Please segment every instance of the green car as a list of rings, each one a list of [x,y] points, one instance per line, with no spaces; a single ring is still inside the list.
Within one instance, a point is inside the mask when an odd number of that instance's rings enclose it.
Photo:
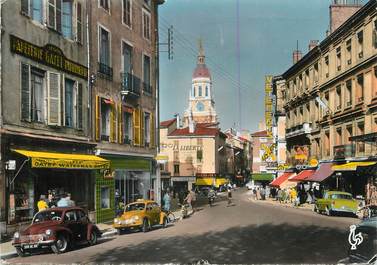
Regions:
[[[325,213],[330,216],[335,213],[350,213],[356,215],[358,207],[358,202],[354,199],[350,193],[337,191],[327,191],[322,199],[318,199],[314,207],[314,211],[320,213]]]

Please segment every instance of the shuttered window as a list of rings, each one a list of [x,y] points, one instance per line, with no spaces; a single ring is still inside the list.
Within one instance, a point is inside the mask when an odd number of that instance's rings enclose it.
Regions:
[[[124,143],[127,144],[131,144],[131,143],[133,139],[133,117],[132,112],[126,112],[125,110],[124,115]]]
[[[141,109],[140,112],[140,145],[143,146],[145,145],[145,126],[144,113]]]
[[[110,105],[110,138],[110,142],[116,142],[117,122],[117,117],[116,119],[117,114],[116,110],[117,108],[115,104],[111,104],[113,105]]]
[[[141,129],[140,114],[140,110],[139,108],[135,108],[134,110],[133,117],[133,122],[134,134],[133,132],[134,140],[134,144],[138,146],[141,144]]]
[[[60,75],[57,73],[48,72],[48,125],[61,125],[61,113],[60,106],[61,108],[60,95]]]
[[[118,117],[118,124],[117,122],[118,128],[118,143],[123,143],[123,112],[122,105],[120,102],[118,105],[118,113],[117,111]]]
[[[144,138],[145,146],[149,147],[150,141],[150,127],[151,123],[150,114],[146,112],[144,112]]]
[[[21,66],[21,120],[28,121],[30,121],[31,117],[31,101],[30,80],[30,66],[22,63]]]
[[[65,79],[64,99],[65,119],[65,126],[70,127],[74,127],[74,123],[73,125],[74,119],[74,102],[75,104],[74,95],[74,89],[75,83],[73,80]]]
[[[36,68],[31,67],[31,107],[32,121],[39,122],[41,123],[44,122],[44,94],[45,96],[44,87],[44,72]]]
[[[76,108],[77,113],[76,115],[77,119],[76,123],[77,125],[77,129],[82,129],[83,127],[83,85],[80,83],[79,82],[77,89],[77,105],[76,103],[77,109]]]
[[[82,7],[81,3],[78,2],[77,4],[77,8],[76,29],[76,38],[77,42],[82,43]]]
[[[156,138],[155,131],[155,117],[152,112],[150,115],[151,115],[150,130],[150,145],[152,148],[155,147],[156,141],[155,136]]]

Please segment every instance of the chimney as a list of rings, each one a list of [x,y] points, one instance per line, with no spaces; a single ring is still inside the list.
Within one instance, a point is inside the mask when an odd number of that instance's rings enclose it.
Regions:
[[[330,34],[332,33],[340,26],[357,11],[362,7],[362,1],[360,0],[333,0],[331,5],[330,6]]]
[[[177,114],[175,114],[176,120],[176,124],[178,130],[180,127],[180,116],[177,112]]]
[[[310,40],[308,48],[309,48],[309,52],[310,51],[317,46],[318,46],[319,40]]]
[[[293,64],[296,64],[300,59],[301,61],[302,56],[302,52],[300,50],[296,50],[294,51],[293,52]]]

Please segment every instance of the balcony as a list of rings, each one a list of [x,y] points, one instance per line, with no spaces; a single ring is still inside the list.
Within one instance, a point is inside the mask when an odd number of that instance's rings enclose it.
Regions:
[[[350,157],[354,157],[355,155],[355,144],[347,144],[345,145],[341,145],[335,146],[333,147],[334,155],[334,159],[342,159]]]
[[[304,123],[300,125],[299,125],[288,130],[287,129],[286,138],[296,137],[295,136],[310,134],[312,130],[311,124],[309,123]]]
[[[106,64],[99,62],[98,63],[98,73],[101,74],[99,75],[105,79],[112,80],[113,76],[113,69],[111,67]]]
[[[133,98],[138,98],[140,95],[140,84],[141,82],[139,78],[129,73],[123,73],[125,72],[121,73],[121,94]]]

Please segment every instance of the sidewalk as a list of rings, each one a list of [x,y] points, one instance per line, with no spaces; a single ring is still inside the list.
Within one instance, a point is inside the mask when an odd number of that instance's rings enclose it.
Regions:
[[[315,204],[312,204],[306,203],[299,206],[292,205],[294,204],[292,203],[280,203],[274,199],[273,198],[269,198],[265,200],[255,200],[250,197],[250,198],[247,199],[250,201],[260,203],[266,203],[274,205],[278,205],[282,207],[299,209],[311,211],[313,211],[314,205]]]

